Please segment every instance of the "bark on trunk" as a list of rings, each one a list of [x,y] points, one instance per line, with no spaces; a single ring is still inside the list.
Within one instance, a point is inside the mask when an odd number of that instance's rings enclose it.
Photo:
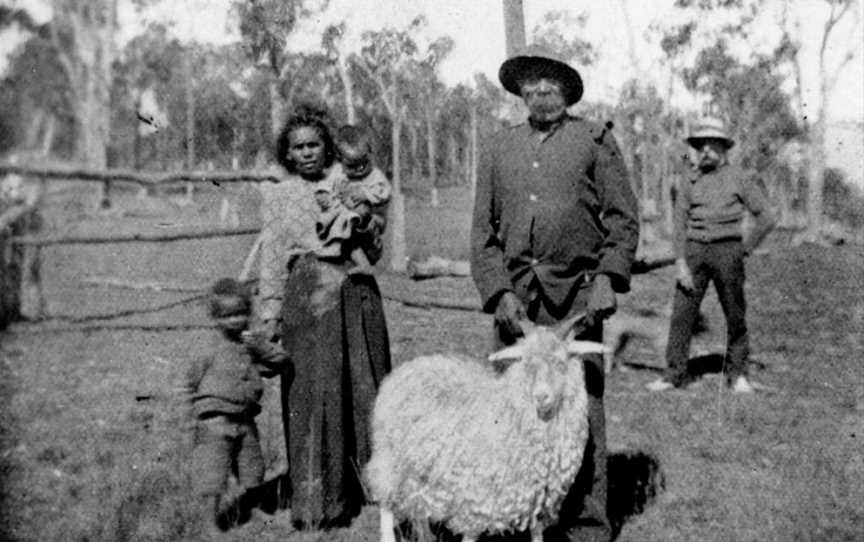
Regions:
[[[274,74],[269,81],[268,86],[271,107],[270,112],[271,132],[274,139],[278,136],[281,127],[284,111],[284,104],[279,89],[279,81]]]
[[[461,184],[464,170],[462,166],[462,153],[457,144],[455,133],[451,130],[448,136],[448,146],[447,150],[448,158],[448,164],[447,171],[455,184]]]
[[[185,86],[185,94],[186,116],[185,129],[186,151],[186,162],[185,166],[187,170],[194,170],[197,161],[195,143],[195,120],[196,110],[195,95],[193,87],[192,64],[191,53],[188,50],[184,55],[184,71],[186,79]]]
[[[410,179],[411,185],[415,187],[419,184],[419,175],[420,177],[419,167],[418,150],[419,146],[417,129],[414,124],[409,124],[410,144],[411,174]]]
[[[49,29],[53,43],[58,53],[58,59],[69,79],[77,129],[77,157],[89,167],[103,169],[108,165],[106,148],[109,140],[110,114],[110,87],[112,83],[112,65],[114,58],[114,33],[116,26],[116,0],[94,0],[84,3],[71,2],[67,0],[55,0],[52,5],[54,17]],[[99,204],[103,209],[110,206],[110,185],[106,181],[99,198]],[[69,47],[61,40],[59,30],[62,26],[71,29],[74,39],[74,47]]]
[[[401,176],[400,143],[401,139],[402,123],[401,115],[397,113],[393,117],[391,138],[393,173],[392,184],[392,194],[389,206],[388,230],[390,241],[390,267],[392,271],[402,272],[406,270],[407,262],[407,250],[405,236],[405,220],[404,197],[402,193]]]
[[[825,161],[825,127],[824,110],[820,110],[817,116],[817,120],[811,128],[811,141],[809,165],[808,193],[807,204],[808,228],[807,236],[810,240],[817,241],[820,236],[822,222]]]
[[[434,130],[435,112],[429,107],[425,113],[425,120],[427,136],[427,157],[428,179],[430,186],[433,191],[437,186],[437,138]]]
[[[473,104],[471,108],[471,161],[470,177],[471,195],[473,201],[477,183],[477,175],[479,154],[478,145],[478,113],[476,104]]]
[[[340,52],[337,62],[337,65],[339,76],[343,85],[347,120],[348,124],[356,125],[356,111],[354,105],[353,88],[353,84],[344,55]]]

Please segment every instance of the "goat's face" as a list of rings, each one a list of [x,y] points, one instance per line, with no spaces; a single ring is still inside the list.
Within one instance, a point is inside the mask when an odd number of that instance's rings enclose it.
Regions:
[[[525,385],[538,417],[545,421],[552,419],[557,411],[567,391],[566,387],[572,380],[568,373],[573,370],[569,364],[581,363],[581,356],[588,353],[600,353],[604,351],[603,344],[581,341],[571,341],[546,328],[537,327],[524,338],[515,344],[491,355],[490,362],[508,362],[512,364],[508,371],[516,371],[519,377],[520,385]]]
[[[539,419],[547,421],[554,417],[567,391],[567,385],[572,382],[569,372],[573,369],[568,365],[575,363],[581,363],[580,354],[602,351],[603,345],[597,343],[570,343],[549,329],[537,327],[517,343],[493,354],[489,357],[490,361],[507,363],[511,364],[507,371],[512,373],[520,387],[524,386],[524,393],[528,393]],[[572,344],[577,344],[577,349],[572,348]]]
[[[522,369],[526,374],[529,385],[530,395],[539,418],[543,420],[551,419],[559,406],[563,397],[567,380],[567,361],[568,355],[565,346],[561,340],[547,332],[530,336],[534,340],[526,341],[522,363]]]

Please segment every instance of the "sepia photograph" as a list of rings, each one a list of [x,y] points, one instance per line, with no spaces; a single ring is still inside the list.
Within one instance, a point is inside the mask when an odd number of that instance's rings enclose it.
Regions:
[[[14,542],[854,542],[864,538],[864,4],[849,0],[0,0],[0,540]]]

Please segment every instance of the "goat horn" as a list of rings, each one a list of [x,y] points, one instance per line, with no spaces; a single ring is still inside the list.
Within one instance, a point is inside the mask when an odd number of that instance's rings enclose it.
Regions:
[[[593,354],[591,353],[604,354],[612,351],[609,348],[601,343],[590,341],[583,341],[579,340],[577,341],[572,341],[568,343],[568,353],[578,355]]]
[[[513,360],[521,358],[523,355],[523,345],[520,343],[506,347],[489,355],[488,361],[492,362],[506,360]]]
[[[568,318],[557,325],[554,329],[555,335],[565,342],[570,342],[576,334],[575,326],[586,318],[587,314],[586,312],[580,312]]]

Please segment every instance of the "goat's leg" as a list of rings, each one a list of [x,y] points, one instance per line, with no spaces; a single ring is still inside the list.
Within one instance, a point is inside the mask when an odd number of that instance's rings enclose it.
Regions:
[[[380,516],[380,542],[396,542],[395,531],[395,523],[392,511],[382,506],[379,510]]]
[[[462,542],[476,542],[476,538],[475,537],[467,536],[467,535],[462,537]]]
[[[531,538],[531,542],[543,542],[543,532],[545,526],[543,522],[536,522],[531,526],[530,530]]]

